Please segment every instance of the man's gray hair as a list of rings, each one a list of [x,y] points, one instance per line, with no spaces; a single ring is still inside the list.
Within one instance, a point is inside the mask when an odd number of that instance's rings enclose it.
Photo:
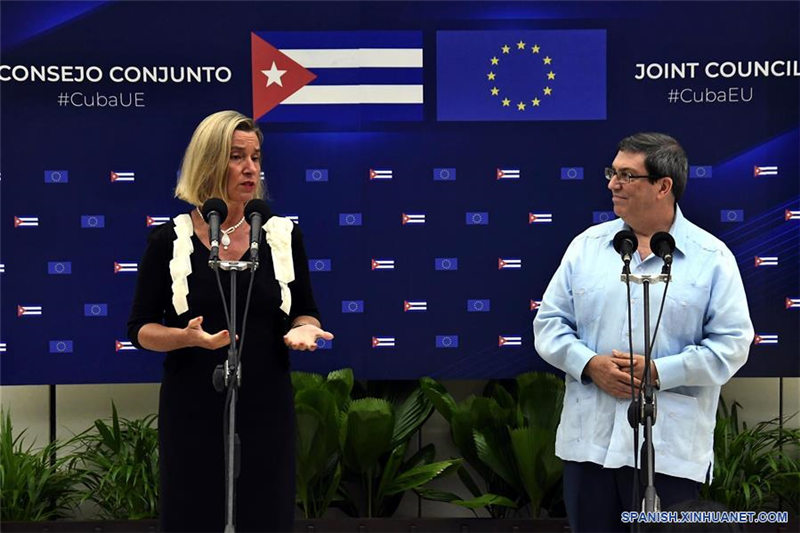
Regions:
[[[645,153],[645,167],[649,175],[660,177],[671,177],[673,182],[672,192],[677,203],[685,191],[688,175],[688,160],[685,152],[678,142],[672,137],[663,133],[649,132],[645,132],[632,135],[621,140],[617,147],[618,151],[633,153]],[[650,178],[650,182],[655,183],[656,179]]]

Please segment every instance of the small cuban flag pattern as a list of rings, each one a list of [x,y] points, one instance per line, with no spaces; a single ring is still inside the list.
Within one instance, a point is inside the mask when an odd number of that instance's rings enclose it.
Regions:
[[[498,347],[515,346],[522,346],[522,337],[518,336],[500,335],[498,338]]]
[[[778,166],[754,166],[754,177],[767,176],[771,176],[778,175]]]
[[[394,270],[395,266],[395,261],[392,259],[371,259],[371,270]]]
[[[146,226],[149,227],[161,225],[170,221],[171,217],[167,216],[154,216],[146,215]]]
[[[515,258],[498,258],[498,270],[513,269],[522,269],[522,260]]]
[[[121,182],[135,182],[135,173],[131,171],[110,171],[110,179],[112,183]]]
[[[138,264],[134,262],[114,262],[114,274],[120,273],[133,272],[138,272]]]
[[[778,256],[755,256],[754,261],[755,267],[778,266]]]
[[[373,336],[372,339],[372,348],[391,347],[395,347],[395,337],[377,337]]]
[[[130,341],[125,341],[115,340],[115,351],[119,352],[120,351],[125,351],[138,350]]]
[[[427,311],[427,301],[409,301],[405,300],[403,306],[404,312],[423,311]]]
[[[529,212],[528,219],[529,224],[544,223],[552,223],[553,219],[552,213],[546,213],[542,212],[538,213]]]
[[[496,179],[499,180],[507,179],[511,179],[515,180],[520,179],[521,175],[519,169],[504,169],[496,168]]]
[[[777,344],[779,343],[777,334],[756,334],[753,341],[754,345]]]
[[[374,169],[370,168],[369,171],[369,180],[393,180],[393,171],[390,169]]]

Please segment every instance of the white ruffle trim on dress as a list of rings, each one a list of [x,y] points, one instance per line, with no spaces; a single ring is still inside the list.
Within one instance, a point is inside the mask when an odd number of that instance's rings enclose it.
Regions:
[[[272,216],[263,227],[266,232],[266,239],[271,251],[275,275],[280,287],[282,302],[279,308],[289,315],[291,307],[291,291],[287,285],[295,279],[291,244],[292,240],[291,236],[294,224],[290,219],[284,217]]]
[[[191,238],[194,232],[193,223],[190,214],[181,214],[174,218],[176,238],[173,242],[173,257],[169,264],[170,273],[172,281],[172,304],[178,316],[189,310],[187,296],[189,291],[187,278],[192,272],[190,256],[193,250]]]

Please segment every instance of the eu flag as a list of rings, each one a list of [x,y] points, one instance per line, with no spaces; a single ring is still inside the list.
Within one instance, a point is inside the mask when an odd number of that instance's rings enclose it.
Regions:
[[[523,121],[546,120],[606,120],[606,30],[504,30],[500,31],[437,31],[437,117],[439,121]]]

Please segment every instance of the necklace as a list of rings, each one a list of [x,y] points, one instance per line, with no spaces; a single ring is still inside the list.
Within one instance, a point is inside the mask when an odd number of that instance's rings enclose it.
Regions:
[[[244,215],[239,222],[227,229],[221,229],[222,235],[220,242],[222,245],[224,250],[226,250],[230,247],[231,240],[229,236],[232,233],[242,225],[245,220]],[[197,207],[197,211],[201,216],[203,218],[199,207]]]

